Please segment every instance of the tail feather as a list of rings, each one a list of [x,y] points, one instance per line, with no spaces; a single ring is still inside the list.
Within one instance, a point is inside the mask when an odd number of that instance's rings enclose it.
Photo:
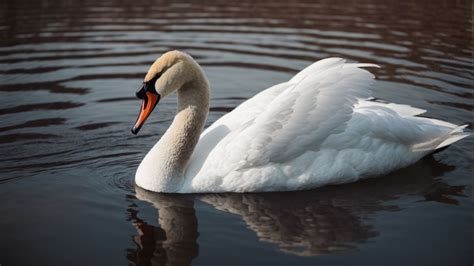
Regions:
[[[470,135],[469,133],[462,131],[469,125],[461,125],[452,130],[445,140],[444,138],[444,140],[441,143],[437,145],[435,149],[440,149],[448,146]]]
[[[462,125],[454,128],[447,134],[441,137],[436,138],[428,142],[422,143],[417,144],[413,146],[413,150],[416,151],[428,151],[426,152],[442,149],[470,135],[471,134],[462,130],[468,126],[469,125]]]

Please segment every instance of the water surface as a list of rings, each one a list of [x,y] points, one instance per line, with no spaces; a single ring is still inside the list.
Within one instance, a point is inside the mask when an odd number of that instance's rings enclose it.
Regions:
[[[353,184],[327,187],[308,191],[279,193],[199,195],[162,195],[136,189],[133,182],[134,172],[142,158],[169,126],[174,116],[176,101],[173,96],[163,101],[137,137],[129,131],[137,116],[139,102],[133,97],[149,66],[161,53],[175,48],[191,54],[204,68],[212,86],[212,102],[207,126],[245,100],[271,85],[287,80],[299,70],[317,60],[331,56],[341,56],[351,61],[376,63],[383,67],[375,71],[378,81],[374,90],[374,97],[427,109],[426,115],[459,124],[472,123],[473,51],[471,1],[465,1],[332,1],[159,1],[51,1],[5,0],[0,3],[0,214],[0,264],[7,265],[300,265],[473,265],[472,184],[474,138],[468,138],[407,168],[386,176]]]

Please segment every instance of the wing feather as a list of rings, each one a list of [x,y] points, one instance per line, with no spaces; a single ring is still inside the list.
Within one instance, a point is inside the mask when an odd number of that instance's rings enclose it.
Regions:
[[[280,93],[262,113],[256,117],[252,124],[240,131],[238,135],[234,135],[233,139],[239,140],[227,143],[227,150],[238,150],[237,146],[246,148],[248,166],[254,166],[274,162],[279,163],[292,159],[309,149],[314,150],[330,135],[342,132],[345,128],[352,115],[354,106],[360,98],[366,98],[370,96],[370,91],[374,76],[369,72],[360,68],[360,66],[373,66],[366,64],[362,65],[345,63],[345,60],[338,58],[330,58],[318,62],[305,69],[294,77],[289,83],[295,82],[290,88]]]
[[[205,165],[204,169],[212,169],[213,173],[205,173],[211,175],[225,176],[232,171],[238,171],[244,168],[253,167],[273,163],[280,163],[293,159],[309,149],[315,150],[327,137],[344,131],[352,115],[354,107],[359,98],[369,98],[374,78],[372,74],[360,67],[377,67],[376,65],[347,63],[342,58],[329,58],[314,63],[297,74],[288,82],[273,90],[271,100],[260,96],[265,95],[265,91],[255,97],[253,104],[245,103],[219,121],[203,134],[205,136],[218,126],[226,126],[230,130],[210,149],[205,162],[213,165]],[[244,111],[250,107],[255,108],[250,112]]]

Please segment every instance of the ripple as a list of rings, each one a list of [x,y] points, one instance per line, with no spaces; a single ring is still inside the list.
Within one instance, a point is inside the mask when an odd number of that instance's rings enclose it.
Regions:
[[[298,71],[295,69],[279,66],[262,64],[254,63],[234,62],[202,62],[201,65],[204,66],[226,66],[242,68],[251,68],[281,72],[290,73],[294,73]]]
[[[442,105],[452,107],[466,110],[471,111],[473,111],[474,109],[474,105],[472,104],[468,104],[452,102],[434,101],[430,101],[430,103]]]
[[[31,133],[16,133],[14,134],[0,135],[0,143],[9,143],[29,140],[27,141],[36,140],[41,140],[55,138],[56,138],[60,136],[51,134]]]
[[[39,68],[21,69],[12,69],[1,71],[0,72],[2,74],[34,74],[50,72],[55,71],[61,69],[61,67],[37,67]]]
[[[30,104],[17,106],[9,108],[6,108],[0,109],[0,115],[15,113],[25,112],[41,110],[58,110],[74,108],[84,105],[83,103],[65,102],[50,102],[52,103],[48,103]]]
[[[48,91],[54,93],[58,93],[77,94],[82,95],[88,93],[90,89],[82,88],[68,88],[60,84],[56,83],[44,83],[40,83],[28,84],[16,84],[0,85],[0,91],[8,92],[31,91],[42,91],[40,90]]]
[[[122,152],[120,153],[106,154],[98,156],[89,157],[85,157],[77,159],[63,160],[56,160],[48,162],[34,163],[29,163],[6,167],[1,167],[0,169],[5,170],[32,169],[37,169],[43,171],[49,171],[54,168],[54,169],[58,169],[59,166],[69,166],[77,164],[82,164],[100,159],[114,158],[117,157],[129,155],[134,155],[138,152]],[[38,134],[40,137],[42,135]],[[55,135],[51,137],[56,137]]]
[[[104,103],[112,102],[129,101],[134,101],[137,99],[134,97],[118,97],[114,98],[110,98],[98,100],[95,102]]]
[[[24,123],[18,124],[12,126],[2,127],[0,128],[0,132],[6,131],[23,128],[36,127],[45,127],[53,125],[62,125],[67,120],[63,118],[49,118],[47,119],[41,119],[28,121]]]
[[[102,123],[95,123],[83,125],[76,127],[75,128],[79,130],[86,131],[87,131],[104,128],[120,123],[121,122],[104,122]]]

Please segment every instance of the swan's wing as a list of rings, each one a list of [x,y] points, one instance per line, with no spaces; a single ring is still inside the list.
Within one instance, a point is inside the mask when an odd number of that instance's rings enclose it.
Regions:
[[[242,125],[254,119],[263,112],[266,108],[280,93],[289,88],[290,88],[291,84],[287,82],[283,82],[262,91],[251,98],[242,103],[229,113],[226,114],[217,120],[202,133],[201,138],[205,137],[208,134],[218,127],[226,127],[229,131],[233,131]]]
[[[193,177],[198,173],[212,150],[216,148],[223,138],[224,139],[229,133],[233,132],[243,125],[248,124],[264,111],[269,104],[283,91],[289,88],[292,84],[285,82],[273,86],[259,93],[241,104],[232,111],[219,119],[206,129],[201,135],[198,143],[193,153],[186,171],[185,175]]]
[[[387,108],[395,112],[399,115],[403,117],[408,117],[417,116],[422,114],[426,112],[426,110],[419,108],[413,107],[408,105],[385,102],[373,99],[360,99],[358,103],[354,106],[354,109],[365,108],[371,108],[382,107]]]
[[[370,96],[370,88],[373,83],[374,76],[369,72],[360,68],[364,64],[349,64],[339,58],[330,58],[318,62],[314,64],[295,76],[290,82],[294,84],[292,88],[284,91],[275,98],[271,103],[251,124],[244,126],[234,136],[228,135],[235,141],[229,141],[226,146],[227,151],[244,149],[247,161],[253,165],[265,164],[269,162],[283,162],[299,155],[306,150],[315,150],[329,135],[340,133],[346,128],[346,124],[352,116],[354,104],[358,102],[358,98],[366,98]]]
[[[288,83],[288,87],[276,96],[259,114],[229,131],[210,152],[205,164],[205,169],[215,169],[218,175],[225,175],[230,171],[272,163],[279,163],[292,159],[308,150],[315,149],[330,135],[343,132],[352,115],[354,104],[361,98],[369,97],[374,76],[369,72],[360,68],[366,66],[376,66],[365,64],[350,64],[339,58],[330,58],[317,62],[303,70],[292,78]]]

